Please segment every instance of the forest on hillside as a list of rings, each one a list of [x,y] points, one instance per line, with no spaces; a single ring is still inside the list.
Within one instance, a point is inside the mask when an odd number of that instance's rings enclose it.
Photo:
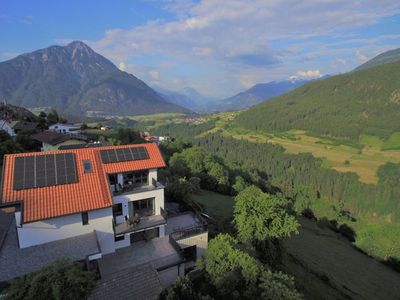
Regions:
[[[400,61],[394,63],[382,65],[367,69],[335,76],[322,80],[311,82],[293,91],[255,106],[240,114],[235,121],[238,126],[246,129],[262,131],[279,132],[295,129],[299,129],[311,132],[315,134],[333,136],[357,141],[361,134],[375,135],[383,139],[389,138],[391,134],[400,131],[400,97],[398,75],[400,71]]]
[[[366,251],[377,256],[388,258],[393,257],[400,258],[400,247],[395,247],[396,241],[396,233],[400,232],[400,204],[398,200],[400,196],[400,164],[386,163],[378,169],[378,184],[367,184],[360,182],[358,176],[353,173],[341,173],[332,169],[324,168],[322,160],[314,157],[310,153],[296,154],[287,154],[282,146],[267,143],[259,144],[223,136],[217,133],[206,135],[200,138],[193,138],[197,133],[198,128],[184,124],[176,124],[158,128],[156,132],[190,140],[193,144],[204,148],[221,159],[229,169],[242,176],[246,181],[257,185],[269,192],[278,192],[296,201],[297,211],[301,211],[324,205],[324,213],[329,212],[329,216],[337,222],[353,226],[355,219],[362,223],[366,220],[380,220],[383,225],[379,227],[366,227],[365,232],[360,232],[361,244]],[[191,130],[197,131],[195,135]]]

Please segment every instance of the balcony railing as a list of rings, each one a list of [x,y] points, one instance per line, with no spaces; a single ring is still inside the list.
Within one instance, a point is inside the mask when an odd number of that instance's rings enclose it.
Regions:
[[[178,241],[188,237],[194,236],[202,233],[207,232],[207,225],[203,224],[203,225],[196,226],[188,228],[182,230],[176,231],[170,234],[170,238],[171,238],[176,241]]]
[[[113,226],[115,235],[119,235],[132,232],[144,230],[144,229],[149,228],[155,227],[166,224],[166,219],[161,215],[152,215],[150,216],[143,216],[135,218],[128,219],[124,221],[124,222],[120,224],[116,224],[115,218],[113,218]]]
[[[117,186],[117,188],[113,190],[113,195],[117,196],[118,195],[134,193],[139,193],[164,188],[162,184],[157,181],[153,180],[151,184],[129,184],[122,186]]]

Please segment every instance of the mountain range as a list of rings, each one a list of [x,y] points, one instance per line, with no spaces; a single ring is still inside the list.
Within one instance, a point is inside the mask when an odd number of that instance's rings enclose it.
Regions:
[[[285,81],[262,83],[257,84],[248,89],[233,96],[219,101],[213,106],[213,110],[219,111],[236,110],[248,108],[261,102],[288,92],[302,85],[308,81],[306,80],[289,80]]]
[[[238,116],[236,120],[239,126],[253,130],[282,131],[293,129],[300,129],[319,134],[351,139],[358,139],[361,134],[371,134],[385,139],[395,132],[400,132],[400,83],[399,79],[400,69],[400,57],[393,59],[393,53],[400,53],[397,49],[380,55],[368,62],[362,67],[351,72],[308,83],[290,92],[252,107]]]
[[[50,107],[54,108],[65,114],[74,115],[96,114],[109,115],[133,115],[166,112],[188,112],[188,110],[178,105],[168,102],[142,81],[131,74],[121,71],[110,61],[94,51],[81,41],[75,41],[65,46],[53,46],[18,56],[10,60],[0,63],[0,99],[5,100],[9,103],[27,108]]]
[[[153,87],[153,89],[157,91],[160,95],[162,97],[167,101],[178,105],[186,108],[192,111],[199,113],[203,113],[210,112],[210,108],[214,105],[217,100],[216,98],[211,97],[203,95],[193,88],[189,87],[186,87],[179,91],[175,91],[158,87]]]

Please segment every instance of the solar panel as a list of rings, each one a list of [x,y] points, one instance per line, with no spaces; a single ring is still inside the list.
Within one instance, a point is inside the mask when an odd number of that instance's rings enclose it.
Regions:
[[[14,164],[14,177],[13,188],[16,190],[52,186],[60,184],[74,183],[78,181],[76,170],[75,157],[73,153],[65,153],[60,154],[37,155],[22,157],[16,157]]]
[[[101,150],[100,153],[101,158],[103,163],[107,164],[108,163],[120,162],[129,161],[149,159],[149,156],[147,151],[145,147],[131,147],[129,148],[123,148],[107,150]]]

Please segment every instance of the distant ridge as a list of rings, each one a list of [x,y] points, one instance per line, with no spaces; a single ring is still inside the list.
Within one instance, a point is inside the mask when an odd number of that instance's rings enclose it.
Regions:
[[[400,60],[393,63],[388,63],[308,83],[288,93],[257,105],[242,113],[237,117],[236,121],[239,126],[250,129],[280,132],[292,129],[301,129],[318,134],[334,136],[358,141],[359,136],[364,133],[378,136],[382,138],[387,138],[395,132],[400,132],[400,83],[399,79],[400,69]]]
[[[131,74],[121,71],[110,61],[94,51],[84,43],[79,41],[75,41],[65,46],[54,46],[21,55],[13,59],[0,63],[0,99],[6,99],[8,103],[28,108],[45,107],[52,107],[63,113],[73,115],[84,115],[91,111],[107,114],[130,115],[147,114],[163,112],[187,112],[188,110],[166,101],[142,81]]]
[[[248,89],[233,96],[220,101],[215,105],[214,110],[222,111],[244,109],[260,103],[265,100],[281,95],[294,89],[302,85],[308,81],[306,80],[289,80],[285,81],[277,81],[265,83],[259,83]]]
[[[363,64],[356,68],[355,71],[362,70],[363,70],[380,65],[391,63],[395,62],[400,61],[400,48],[392,50],[380,54]]]

